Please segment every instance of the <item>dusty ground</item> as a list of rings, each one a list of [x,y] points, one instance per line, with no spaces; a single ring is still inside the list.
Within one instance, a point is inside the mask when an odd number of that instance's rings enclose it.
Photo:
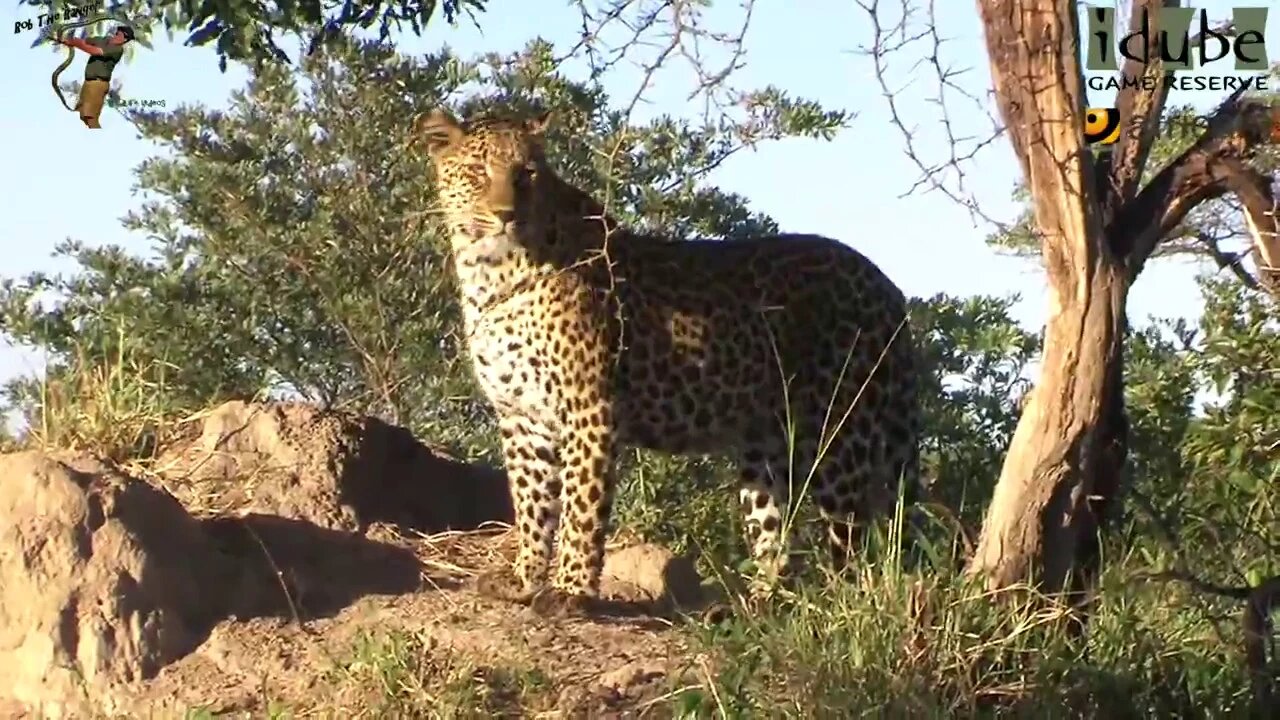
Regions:
[[[316,693],[342,692],[342,684],[330,677],[350,659],[360,633],[412,632],[448,662],[464,662],[478,669],[538,671],[551,686],[540,701],[552,715],[591,717],[639,715],[644,706],[666,694],[673,673],[681,672],[674,659],[683,655],[665,621],[649,617],[561,619],[543,617],[530,610],[480,596],[470,587],[474,574],[504,560],[501,551],[510,536],[469,535],[398,542],[394,546],[415,552],[422,561],[423,588],[409,593],[365,595],[327,617],[314,617],[305,611],[302,625],[289,615],[220,622],[195,651],[163,669],[134,699],[138,707],[164,707],[179,711],[200,705],[214,712],[261,712],[269,702],[327,713],[332,703],[345,708],[374,705],[378,697],[316,698]],[[661,717],[668,711],[659,701],[644,716]],[[346,690],[358,693],[370,692],[364,683]]]
[[[212,714],[263,715],[284,707],[296,716],[502,714],[556,717],[661,717],[671,714],[665,697],[691,662],[670,625],[672,603],[695,608],[702,597],[691,562],[653,546],[613,546],[606,568],[605,594],[619,602],[591,619],[549,616],[477,593],[476,577],[509,564],[513,539],[503,529],[511,514],[502,472],[460,464],[385,422],[291,405],[226,404],[201,417],[188,434],[145,467],[117,468],[85,455],[32,451],[0,456],[0,668],[0,716],[180,716],[198,707]]]

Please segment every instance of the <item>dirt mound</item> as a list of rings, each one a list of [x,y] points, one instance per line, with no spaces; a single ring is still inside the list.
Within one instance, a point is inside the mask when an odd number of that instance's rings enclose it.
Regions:
[[[340,680],[370,672],[370,660],[341,664],[363,635],[402,633],[417,650],[384,654],[379,662],[409,663],[401,670],[423,683],[423,698],[438,684],[471,687],[481,676],[493,685],[487,712],[503,715],[502,702],[518,693],[510,668],[528,668],[547,708],[577,716],[614,716],[662,694],[678,651],[664,621],[637,614],[593,621],[548,617],[474,593],[473,579],[510,564],[516,547],[512,533],[439,531],[507,519],[510,513],[503,473],[454,462],[386,423],[292,404],[229,403],[209,412],[186,440],[166,451],[144,481],[96,459],[71,454],[28,451],[0,458],[0,717],[36,712],[52,717],[100,712],[146,715],[161,707],[182,715],[193,706],[262,712],[275,701],[337,717],[384,702],[384,679],[362,684]],[[609,548],[602,590],[606,596],[655,610],[694,609],[703,593],[691,561],[652,544]]]
[[[226,582],[231,571],[197,524],[171,496],[145,483],[114,472],[91,459],[24,452],[0,457],[0,668],[0,694],[56,717],[73,710],[84,700],[109,709],[119,700],[118,687],[154,675],[161,666],[192,650],[222,611],[220,598],[209,590]]]
[[[684,651],[679,637],[669,632],[669,623],[642,616],[592,619],[541,617],[531,610],[477,595],[465,583],[437,588],[427,583],[420,592],[363,598],[332,616],[298,623],[267,619],[220,623],[197,650],[163,669],[135,699],[135,708],[163,709],[162,716],[179,715],[188,708],[203,707],[215,713],[261,713],[270,705],[286,708],[296,717],[430,717],[459,716],[427,703],[413,704],[416,714],[386,702],[392,694],[447,695],[451,685],[484,685],[483,676],[518,675],[537,678],[544,717],[636,717],[617,708],[633,707],[670,691],[670,681],[681,674]],[[507,535],[463,534],[445,540],[448,560],[464,579],[504,560]],[[463,717],[535,715],[474,704]],[[428,564],[444,549],[420,541],[406,541]]]
[[[215,514],[254,513],[303,520],[328,529],[361,532],[374,523],[387,523],[429,534],[446,530],[473,529],[487,522],[509,523],[513,516],[504,472],[459,462],[417,440],[408,430],[373,418],[326,410],[299,403],[249,403],[232,400],[205,414],[196,437],[168,448],[154,466],[166,485],[192,511]]]

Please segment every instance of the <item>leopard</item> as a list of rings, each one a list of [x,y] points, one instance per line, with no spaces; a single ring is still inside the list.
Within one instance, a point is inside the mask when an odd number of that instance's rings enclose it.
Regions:
[[[901,498],[914,503],[919,474],[921,362],[904,292],[866,255],[846,244],[822,235],[791,233],[729,238],[671,237],[628,227],[593,196],[557,174],[548,161],[548,130],[571,134],[553,111],[458,116],[437,107],[417,116],[409,132],[411,146],[425,149],[436,213],[447,241],[474,378],[494,413],[514,510],[515,558],[505,569],[507,584],[491,581],[489,592],[525,604],[547,594],[571,601],[598,601],[608,528],[617,493],[617,454],[630,447],[676,455],[723,455],[734,465],[745,540],[755,568],[750,597],[766,593],[798,570],[790,547],[792,510],[806,494],[815,502],[834,570],[844,569],[870,521],[892,511]]]

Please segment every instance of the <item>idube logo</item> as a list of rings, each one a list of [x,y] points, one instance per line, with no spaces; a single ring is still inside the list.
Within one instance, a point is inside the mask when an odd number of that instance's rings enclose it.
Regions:
[[[1172,89],[1232,91],[1239,89],[1267,91],[1270,62],[1265,33],[1269,7],[1232,7],[1230,25],[1226,27],[1211,21],[1206,10],[1186,7],[1157,7],[1152,11],[1142,10],[1139,24],[1121,35],[1116,31],[1116,7],[1087,7],[1087,49],[1084,68],[1089,71],[1115,71],[1121,69],[1122,61],[1133,60],[1144,64],[1159,59],[1168,73],[1162,77],[1102,75],[1087,77],[1088,89],[1102,91],[1137,86],[1153,89],[1158,82]],[[1188,75],[1182,72],[1197,68],[1214,72]]]

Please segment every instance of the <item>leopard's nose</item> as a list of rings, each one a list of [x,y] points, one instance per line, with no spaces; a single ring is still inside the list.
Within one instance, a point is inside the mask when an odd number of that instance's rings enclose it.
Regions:
[[[504,226],[509,224],[514,221],[515,217],[514,209],[502,209],[500,210],[496,210],[492,213],[498,221]]]

